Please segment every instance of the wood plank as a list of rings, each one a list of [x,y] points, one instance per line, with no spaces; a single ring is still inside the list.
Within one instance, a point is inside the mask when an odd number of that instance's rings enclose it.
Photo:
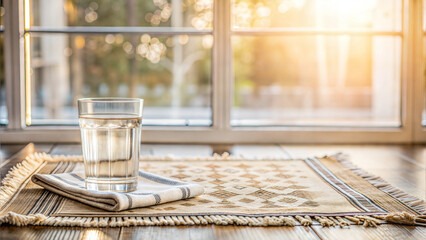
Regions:
[[[55,155],[81,155],[82,153],[81,144],[56,144],[52,150],[50,154]]]
[[[418,169],[406,169],[402,168],[398,169],[379,169],[371,168],[373,169],[365,168],[369,173],[374,175],[379,176],[387,182],[393,186],[402,190],[407,193],[420,199],[426,200],[426,171]]]
[[[406,160],[411,162],[415,164],[417,164],[425,169],[426,169],[426,145],[408,145],[402,147],[402,153],[406,159]]]
[[[0,144],[0,163],[5,160],[12,156],[12,155],[16,153],[20,150],[26,146],[26,144]]]
[[[252,227],[230,226],[214,226],[214,237],[217,239],[266,239],[271,240],[278,239],[276,240],[287,239],[320,239],[314,231],[310,228],[300,226],[292,227]]]
[[[251,227],[229,226],[168,226],[166,227],[128,227],[122,228],[122,233],[120,239],[201,239],[280,239],[319,239],[315,232],[309,228],[298,226],[293,228],[289,227]]]
[[[354,164],[371,174],[382,177],[386,181],[392,185],[408,193],[421,199],[426,199],[426,172],[422,167],[407,160],[403,152],[407,152],[407,146],[392,145],[388,146],[380,145],[376,146],[372,145],[325,145],[321,146],[303,145],[280,145],[294,158],[303,158],[309,156],[320,156],[341,152],[345,153]]]
[[[12,167],[23,160],[30,154],[37,152],[48,152],[52,149],[53,145],[54,144],[35,144],[31,143],[29,144],[28,144],[17,153],[0,163],[0,179],[3,179]]]
[[[118,239],[120,228],[87,228],[65,227],[56,227],[34,226],[19,227],[13,226],[1,226],[0,231],[0,239]],[[2,173],[12,166],[23,160],[28,155],[35,152],[46,152],[50,153],[53,147],[53,144],[32,144],[32,143],[10,158],[7,164],[4,165],[0,170]],[[71,149],[69,149],[71,155]]]
[[[292,158],[304,158],[309,157],[329,155],[341,152],[347,155],[351,161],[361,164],[366,167],[379,168],[386,168],[391,169],[396,167],[401,168],[412,168],[425,169],[418,164],[408,161],[409,157],[404,154],[408,151],[407,146],[397,145],[280,145]]]
[[[312,229],[323,239],[334,239],[338,240],[345,239],[373,239],[371,240],[380,239],[405,239],[403,240],[412,239],[426,239],[426,228],[422,227],[414,227],[410,226],[394,225],[384,224],[374,228],[366,228],[362,226],[353,225],[349,228],[330,227],[324,228],[320,226],[312,226]]]
[[[192,156],[210,156],[213,154],[213,150],[211,146],[210,145],[186,144],[160,144],[162,145],[156,144],[145,144],[144,146],[148,148],[152,149],[152,155],[157,156],[164,156],[171,155],[179,157]]]
[[[232,153],[232,151],[233,145],[225,144],[213,144],[212,146],[211,144],[213,151],[213,153],[219,154],[221,155],[226,152],[227,153]]]
[[[51,153],[51,154],[56,155],[82,155],[82,151],[81,144],[59,144],[55,146]],[[141,143],[140,151],[140,155],[144,156],[149,155],[153,155],[152,150],[150,145],[142,144]]]
[[[168,239],[214,239],[213,231],[212,230],[212,226],[167,226],[163,227],[155,226],[150,226],[148,227],[123,227],[120,239],[148,239],[152,240],[159,239],[157,240]]]
[[[244,157],[248,159],[253,159],[258,158],[256,159],[269,158],[290,158],[290,156],[278,145],[236,145],[231,148],[231,154],[236,156],[240,156]]]
[[[390,168],[401,167],[411,168],[413,167],[421,169],[421,167],[406,160],[404,156],[404,147],[397,145],[280,145],[292,158],[304,158],[309,157],[329,155],[341,152],[348,155],[351,161],[370,167]]]
[[[141,144],[141,155],[147,155],[164,156],[168,155],[181,156],[210,156],[214,153],[212,152],[221,154],[227,152],[237,156],[244,156],[250,158],[261,158],[265,157],[286,158],[290,156],[277,145],[237,145],[233,146],[225,145],[190,145],[168,144]],[[67,154],[72,154],[81,155],[81,144],[60,144],[55,146],[51,153],[56,155]]]
[[[71,227],[56,227],[34,226],[21,227],[9,226],[3,226],[0,230],[0,239],[30,239],[28,240],[37,239],[100,239],[117,239],[119,235],[120,228],[93,228]]]

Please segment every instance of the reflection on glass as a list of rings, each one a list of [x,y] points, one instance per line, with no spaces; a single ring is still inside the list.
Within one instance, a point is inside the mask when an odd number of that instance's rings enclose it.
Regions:
[[[259,28],[276,27],[296,27],[325,28],[368,28],[376,30],[388,30],[401,31],[401,18],[402,0],[232,0],[232,27],[239,28],[255,27]]]
[[[48,0],[33,0],[30,8],[31,12],[31,26],[55,27],[74,26],[147,26],[178,27],[193,27],[197,29],[207,29],[212,27],[213,12],[212,14],[213,0],[129,0],[125,1],[109,0],[58,0],[54,1]],[[52,9],[58,10],[53,12]]]
[[[185,35],[166,37],[158,37],[145,34],[141,35],[137,34],[125,35],[120,34],[92,35],[39,34],[31,37],[31,104],[32,124],[48,124],[53,123],[76,124],[77,118],[76,99],[84,97],[135,97],[145,99],[143,124],[148,125],[211,125],[210,64],[212,42],[212,36],[189,36]]]
[[[232,41],[233,47],[235,84],[234,103],[231,115],[231,124],[235,126],[280,125],[330,125],[353,126],[400,126],[400,77],[401,41],[400,37],[384,36],[317,36],[299,36],[283,37],[277,36],[245,37],[233,36]]]

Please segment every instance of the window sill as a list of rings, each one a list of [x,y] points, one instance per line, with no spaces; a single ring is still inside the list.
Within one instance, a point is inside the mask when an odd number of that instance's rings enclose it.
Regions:
[[[332,127],[328,128],[302,127],[240,127],[232,128],[228,130],[220,130],[213,127],[164,127],[144,126],[142,132],[142,141],[153,143],[225,143],[229,144],[240,143],[411,143],[411,130],[407,128],[364,128]],[[40,142],[50,142],[73,143],[80,142],[80,132],[78,126],[66,126],[62,127],[52,126],[33,126],[20,130],[4,129],[0,129],[0,142],[5,143]]]

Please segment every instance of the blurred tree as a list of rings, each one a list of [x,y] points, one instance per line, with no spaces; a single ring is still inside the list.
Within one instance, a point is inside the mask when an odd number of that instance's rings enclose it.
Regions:
[[[195,92],[209,92],[203,89],[210,88],[210,59],[206,58],[209,54],[210,48],[198,51],[200,44],[198,40],[190,38],[183,43],[179,40],[182,36],[158,38],[154,36],[133,34],[124,35],[120,34],[110,35],[104,37],[98,36],[84,36],[74,35],[70,36],[72,80],[74,101],[82,96],[98,96],[100,86],[107,86],[109,96],[120,96],[119,89],[121,85],[127,88],[127,97],[144,97],[151,106],[190,105],[195,101],[186,101],[182,86],[186,82],[191,81],[200,89]],[[67,0],[66,6],[68,26],[172,26],[176,27],[191,26],[204,28],[211,27],[211,19],[208,19],[208,13],[211,13],[211,2],[205,0],[203,6],[196,5],[204,1],[186,0],[175,0],[171,1],[163,0],[140,1],[134,0],[118,1],[106,0]],[[160,96],[154,94],[154,89],[162,86],[167,89],[171,89],[171,93],[167,91]],[[138,86],[145,86],[149,91],[142,96],[138,92]],[[183,81],[188,71],[195,68],[201,68],[197,71],[191,71],[189,78]],[[204,20],[192,21],[203,16]],[[85,88],[90,89],[88,93],[83,93]],[[77,47],[78,41],[82,43],[80,48]],[[207,101],[204,105],[210,105]],[[177,56],[181,54],[184,58]]]

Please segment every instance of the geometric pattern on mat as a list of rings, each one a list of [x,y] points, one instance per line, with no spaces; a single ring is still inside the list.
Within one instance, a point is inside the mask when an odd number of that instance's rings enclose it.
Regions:
[[[143,209],[133,209],[115,213],[107,212],[100,209],[85,206],[78,202],[66,199],[55,211],[56,215],[66,216],[70,214],[82,216],[102,215],[117,216],[137,214],[138,215],[149,215],[174,214],[178,215],[193,214],[220,214],[260,215],[265,214],[284,215],[294,213],[328,213],[337,212],[354,213],[352,212],[375,214],[382,211],[367,202],[365,208],[361,208],[348,200],[349,192],[342,193],[335,190],[303,160],[296,160],[274,161],[262,160],[264,161],[215,161],[182,162],[176,161],[153,161],[147,162],[141,161],[140,168],[145,171],[181,181],[204,185],[205,193],[194,198],[147,207]],[[83,175],[83,163],[77,163],[74,167],[67,170]]]

